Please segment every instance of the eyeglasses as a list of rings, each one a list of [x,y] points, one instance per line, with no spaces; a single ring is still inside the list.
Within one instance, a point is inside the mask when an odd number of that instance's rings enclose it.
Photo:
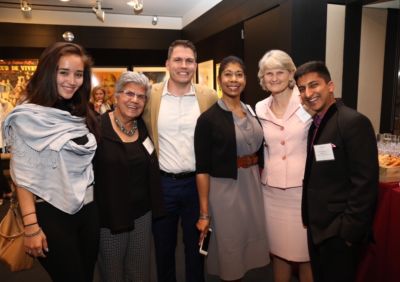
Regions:
[[[117,93],[122,93],[128,97],[132,99],[133,99],[135,96],[138,100],[143,101],[146,99],[146,95],[144,94],[138,94],[134,92],[127,90],[122,90],[124,91],[120,91]]]

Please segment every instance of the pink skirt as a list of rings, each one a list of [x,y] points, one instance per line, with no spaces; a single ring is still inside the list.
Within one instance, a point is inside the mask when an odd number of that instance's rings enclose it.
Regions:
[[[298,262],[306,262],[310,260],[309,256],[307,240],[307,233],[306,229],[303,225],[301,217],[301,209],[302,187],[298,187],[286,189],[273,188],[263,185],[264,208],[265,212],[267,236],[268,237],[270,249],[272,254],[289,261]]]

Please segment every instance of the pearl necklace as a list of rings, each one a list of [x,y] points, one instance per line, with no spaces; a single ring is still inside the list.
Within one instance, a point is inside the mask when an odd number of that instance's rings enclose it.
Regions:
[[[114,119],[116,124],[122,133],[123,133],[130,137],[134,135],[138,127],[137,126],[137,122],[136,118],[133,122],[133,125],[131,129],[129,130],[127,130],[119,119],[114,115]]]

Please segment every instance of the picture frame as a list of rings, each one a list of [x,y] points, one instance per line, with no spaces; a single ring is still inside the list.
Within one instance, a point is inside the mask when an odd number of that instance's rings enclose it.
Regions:
[[[16,105],[22,93],[25,89],[26,85],[36,69],[38,64],[38,59],[7,59],[5,60],[0,60],[0,99],[3,104],[7,104],[13,107]]]
[[[198,84],[207,86],[212,89],[215,89],[214,84],[214,64],[213,60],[207,60],[209,61],[205,61],[198,64]]]
[[[219,63],[215,65],[215,70],[216,68],[215,74],[215,78],[216,84],[215,82],[216,87],[216,91],[217,91],[218,98],[222,98],[222,90],[218,82],[218,76],[220,65],[220,63]]]
[[[123,72],[127,70],[127,68],[125,67],[96,67],[92,68],[92,87],[94,87],[100,85],[107,88],[111,82],[112,80],[115,83],[119,78]]]
[[[119,78],[122,73],[128,69],[125,67],[93,67],[92,70],[91,83],[92,81],[92,87],[101,86],[106,89],[108,99],[113,99],[114,94],[115,90],[115,84],[116,82]]]
[[[159,67],[135,67],[134,66],[133,71],[142,73],[147,76],[150,82],[150,84],[159,83],[165,81],[169,78],[169,74],[166,68],[167,67],[163,67],[157,66]]]

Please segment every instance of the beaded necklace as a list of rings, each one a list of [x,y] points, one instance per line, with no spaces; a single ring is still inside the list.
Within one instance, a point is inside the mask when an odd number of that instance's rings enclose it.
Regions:
[[[137,126],[137,122],[136,118],[133,122],[133,125],[131,129],[129,130],[127,130],[119,119],[114,115],[114,119],[116,124],[122,133],[123,133],[130,137],[134,135],[138,127]]]

